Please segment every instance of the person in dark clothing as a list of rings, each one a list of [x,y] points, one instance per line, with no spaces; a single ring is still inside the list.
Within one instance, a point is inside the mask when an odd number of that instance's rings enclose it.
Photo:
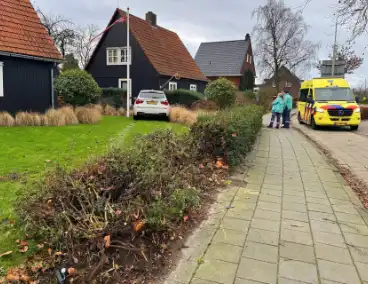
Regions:
[[[289,128],[290,126],[290,115],[292,108],[293,100],[288,90],[284,90],[284,102],[283,119],[283,128]]]

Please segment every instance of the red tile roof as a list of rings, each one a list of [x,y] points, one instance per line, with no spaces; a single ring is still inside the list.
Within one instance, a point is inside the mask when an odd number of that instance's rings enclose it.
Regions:
[[[0,0],[0,52],[6,52],[32,56],[51,59],[60,59],[62,58],[60,54],[46,30],[42,25],[37,14],[29,0]]]
[[[141,47],[155,69],[162,75],[172,76],[178,72],[182,78],[194,79],[196,80],[207,81],[207,78],[203,74],[177,34],[159,26],[153,26],[147,21],[130,14],[130,29],[135,38],[139,43]],[[118,9],[119,14],[122,16],[126,15],[124,11]]]

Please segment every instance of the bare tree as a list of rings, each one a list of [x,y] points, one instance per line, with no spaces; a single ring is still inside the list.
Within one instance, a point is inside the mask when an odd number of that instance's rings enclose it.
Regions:
[[[74,52],[79,61],[80,65],[84,69],[89,61],[95,48],[98,41],[99,40],[95,37],[99,35],[99,27],[93,24],[83,27],[79,28],[77,32],[76,38],[73,45],[74,47]]]
[[[341,22],[346,25],[350,27],[351,33],[351,40],[353,40],[359,36],[360,36],[367,32],[368,18],[368,0],[339,0],[338,8],[338,12],[337,14]]]
[[[285,66],[294,72],[299,74],[304,71],[308,70],[312,67],[312,63],[315,59],[319,45],[305,39],[307,31],[307,26],[300,11],[293,12],[291,8],[286,7],[282,0],[268,0],[266,4],[254,10],[253,14],[257,19],[257,23],[254,28],[253,32],[256,44],[256,54],[260,59],[259,64],[264,74],[268,76],[274,76],[277,90],[279,92],[279,69],[283,66]]]
[[[354,50],[353,50],[351,45],[341,45],[337,51],[336,55],[336,59],[338,60],[345,61],[345,73],[349,74],[353,74],[356,69],[357,69],[363,64],[364,58],[357,55],[356,55]],[[320,63],[315,67],[320,70],[321,68]],[[332,55],[330,53],[329,58],[332,59]]]
[[[48,33],[53,39],[56,45],[61,53],[63,57],[69,52],[75,39],[76,35],[74,28],[74,24],[70,21],[61,16],[48,15],[44,13],[39,9],[37,11],[40,17],[42,25],[45,27]]]

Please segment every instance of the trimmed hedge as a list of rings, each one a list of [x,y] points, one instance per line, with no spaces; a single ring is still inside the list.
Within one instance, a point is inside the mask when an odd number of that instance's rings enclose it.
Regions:
[[[177,89],[179,90],[172,91],[166,90],[165,93],[170,105],[180,105],[188,107],[191,107],[192,104],[204,98],[204,97],[201,93],[193,91],[182,89]]]
[[[214,157],[223,157],[228,164],[232,166],[239,165],[246,154],[251,148],[262,125],[263,108],[258,106],[251,105],[247,107],[240,107],[228,110],[220,111],[216,115],[199,117],[198,122],[193,125],[191,129],[191,133],[198,144],[197,145],[199,152],[203,155],[210,155]]]
[[[118,88],[114,88],[110,87],[112,88],[102,88],[102,94],[100,100],[100,104],[113,106],[117,108],[124,107],[126,107],[126,92],[122,90],[124,89]]]

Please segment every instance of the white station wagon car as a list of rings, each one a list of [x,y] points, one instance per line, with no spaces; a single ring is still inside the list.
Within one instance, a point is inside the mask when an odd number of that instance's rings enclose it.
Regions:
[[[142,116],[159,116],[168,118],[170,111],[170,106],[167,99],[165,94],[163,91],[153,90],[141,90],[135,102],[133,108],[134,116],[134,120]]]

